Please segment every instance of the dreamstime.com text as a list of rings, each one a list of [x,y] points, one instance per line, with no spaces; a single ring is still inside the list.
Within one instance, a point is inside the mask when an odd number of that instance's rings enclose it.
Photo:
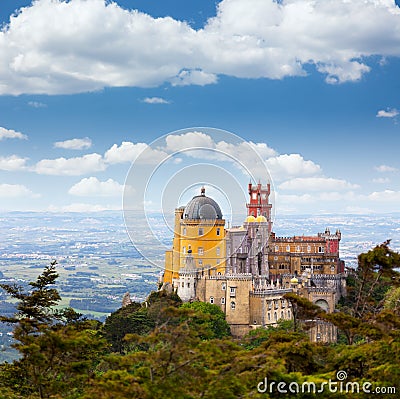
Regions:
[[[388,386],[375,386],[370,382],[365,382],[361,383],[357,382],[345,381],[347,378],[347,373],[341,370],[336,373],[337,382],[330,379],[328,381],[319,383],[318,384],[311,381],[300,383],[294,381],[289,383],[281,381],[268,381],[266,376],[264,380],[259,382],[257,386],[257,391],[260,393],[271,393],[275,392],[282,393],[320,393],[324,392],[339,393],[361,393],[359,392],[375,394],[396,394],[396,387]]]

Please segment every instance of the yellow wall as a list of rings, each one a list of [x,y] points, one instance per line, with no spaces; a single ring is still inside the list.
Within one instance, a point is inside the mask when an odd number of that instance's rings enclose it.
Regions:
[[[225,242],[225,220],[205,221],[196,221],[192,220],[188,221],[182,218],[183,210],[178,208],[175,212],[175,220],[173,244],[173,249],[165,252],[165,261],[164,282],[168,282],[172,283],[172,280],[179,277],[179,269],[185,265],[185,259],[190,248],[197,268],[206,268],[205,273],[208,269],[211,276],[218,273],[225,274],[225,255],[226,251]]]

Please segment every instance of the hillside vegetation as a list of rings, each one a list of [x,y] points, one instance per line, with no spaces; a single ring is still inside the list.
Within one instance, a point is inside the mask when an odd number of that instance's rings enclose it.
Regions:
[[[391,388],[391,393],[374,397],[397,398],[400,391],[400,277],[397,269],[400,265],[400,255],[389,248],[388,241],[358,256],[358,269],[348,275],[348,296],[340,301],[340,311],[328,314],[303,299],[291,294],[288,298],[296,309],[296,323],[286,321],[273,328],[255,330],[241,340],[232,338],[223,313],[217,306],[206,303],[182,303],[177,295],[161,291],[151,293],[144,303],[132,303],[111,314],[104,323],[86,319],[72,309],[54,310],[61,298],[54,285],[58,275],[55,262],[46,267],[27,291],[17,286],[2,285],[3,289],[17,302],[17,313],[11,317],[2,316],[0,320],[12,324],[14,329],[15,347],[20,355],[18,360],[0,365],[0,398],[15,399],[60,398],[71,399],[98,399],[243,398],[333,398],[337,397],[366,398],[372,396],[360,388],[366,385],[371,392]],[[307,330],[310,318],[328,320],[339,328],[338,344],[327,345],[309,342]],[[346,393],[338,389],[340,381],[358,383],[361,392]],[[336,383],[336,393],[321,383]],[[278,390],[278,383],[286,384],[286,393]],[[313,383],[320,391],[313,394]],[[344,378],[338,371],[348,374]]]

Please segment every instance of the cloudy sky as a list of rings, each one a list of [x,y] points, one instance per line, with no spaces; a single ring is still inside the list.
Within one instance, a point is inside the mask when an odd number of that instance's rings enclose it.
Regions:
[[[121,208],[123,187],[129,168],[138,155],[159,137],[183,128],[206,126],[227,130],[243,138],[260,154],[272,176],[278,213],[363,213],[399,211],[400,197],[400,96],[400,8],[392,0],[191,0],[118,0],[114,2],[99,0],[1,0],[0,65],[0,210],[84,211]],[[154,168],[163,157],[198,142],[215,150],[222,148],[249,166],[252,162],[237,143],[224,143],[198,129],[190,129],[168,140],[162,148],[151,148],[149,160],[142,158],[142,163]],[[136,192],[132,181],[129,190]],[[184,159],[181,168],[190,162]],[[182,159],[177,157],[174,168]]]

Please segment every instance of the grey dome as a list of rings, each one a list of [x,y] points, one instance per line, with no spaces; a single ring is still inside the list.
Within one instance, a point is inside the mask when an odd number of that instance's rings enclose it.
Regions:
[[[202,194],[194,197],[192,199],[185,208],[184,213],[184,219],[204,219],[209,220],[222,219],[222,213],[220,208],[216,201],[209,197],[205,197],[205,191],[206,190],[202,189]]]

